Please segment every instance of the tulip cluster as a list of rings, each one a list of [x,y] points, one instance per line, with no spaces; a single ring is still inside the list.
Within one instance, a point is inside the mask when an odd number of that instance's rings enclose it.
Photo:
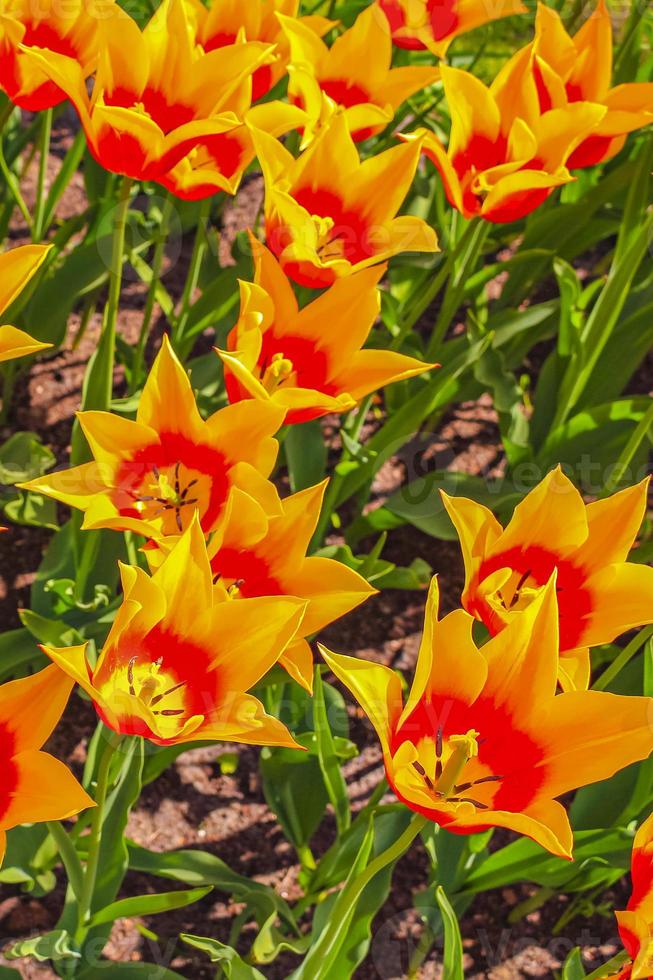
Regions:
[[[17,107],[37,113],[71,101],[92,158],[106,171],[124,177],[100,351],[108,356],[108,397],[78,413],[79,431],[89,450],[70,465],[16,485],[76,510],[75,545],[99,530],[125,534],[130,562],[119,566],[120,590],[103,643],[41,644],[50,666],[0,688],[0,862],[5,852],[5,831],[23,823],[66,819],[98,804],[86,851],[78,938],[94,927],[90,904],[100,848],[104,797],[91,798],[64,765],[42,750],[76,685],[92,703],[109,740],[166,747],[219,740],[287,749],[305,749],[257,689],[278,666],[310,696],[321,677],[310,643],[319,632],[369,599],[376,591],[361,571],[316,551],[328,480],[284,496],[277,468],[280,446],[297,425],[361,410],[361,403],[389,384],[438,375],[433,346],[401,352],[375,332],[390,261],[405,252],[430,257],[439,251],[437,232],[420,213],[402,213],[419,170],[433,181],[435,166],[449,205],[464,218],[504,224],[526,217],[583,169],[612,160],[633,132],[653,122],[653,83],[612,84],[612,26],[603,0],[573,37],[555,10],[539,3],[532,40],[509,59],[490,84],[444,60],[457,37],[491,20],[528,12],[519,0],[489,8],[482,0],[373,0],[348,27],[324,15],[300,16],[299,0],[163,0],[143,28],[113,0],[75,0],[63,13],[53,1],[0,0],[0,88]],[[524,835],[558,857],[572,859],[573,831],[560,797],[648,758],[653,752],[653,698],[592,691],[591,650],[653,620],[653,567],[628,560],[646,513],[648,480],[588,504],[558,466],[522,499],[505,527],[478,501],[441,494],[459,539],[466,572],[459,608],[440,619],[438,579],[432,579],[414,677],[407,695],[397,672],[383,665],[319,649],[327,666],[355,697],[378,734],[388,783],[399,801],[416,814],[415,834],[429,821],[458,835],[499,827]],[[126,214],[132,182],[156,183],[172,198],[193,202],[235,192],[255,159],[264,183],[263,228],[249,228],[252,277],[239,280],[240,308],[209,359],[224,385],[222,408],[205,413],[183,360],[181,328],[165,336],[137,399],[113,412],[110,399]],[[650,975],[652,818],[634,839],[632,902],[617,918],[630,961],[619,980]],[[0,255],[0,313],[48,261],[49,246],[33,244]],[[408,101],[431,86],[443,99],[449,132],[419,124]],[[9,325],[0,327],[0,361],[33,354],[50,346]],[[396,50],[421,52],[419,64],[392,64]]]

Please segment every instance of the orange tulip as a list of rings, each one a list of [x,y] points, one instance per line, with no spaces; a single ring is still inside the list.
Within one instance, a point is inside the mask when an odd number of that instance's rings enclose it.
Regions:
[[[67,64],[85,80],[95,69],[99,51],[99,25],[103,21],[116,16],[115,0],[70,0],[64,5],[53,0],[40,0],[39,4],[28,0],[3,0],[0,10],[0,87],[13,103],[26,110],[35,112],[57,106],[66,99],[68,93],[53,81],[28,54],[32,51],[57,54],[63,66]]]
[[[329,49],[317,34],[300,21],[280,16],[280,20],[291,51],[288,93],[291,99],[304,108],[311,119],[320,120],[322,112],[322,93],[344,110],[345,119],[355,141],[361,141],[380,131],[390,123],[401,103],[416,92],[430,85],[439,78],[438,70],[431,67],[410,66],[391,69],[392,43],[387,21],[372,4],[359,15],[352,28],[341,34]]]
[[[527,8],[518,0],[508,0],[504,3],[491,5],[483,0],[377,0],[378,6],[388,20],[395,45],[410,50],[428,50],[439,57],[444,57],[450,43],[458,36],[491,21],[516,14],[527,13]]]
[[[653,974],[653,813],[638,828],[634,841],[631,866],[632,892],[626,911],[616,911],[616,918],[621,939],[630,959],[617,974],[613,975],[609,980],[648,980]]]
[[[224,365],[227,391],[231,402],[252,398],[276,404],[287,412],[285,422],[293,424],[334,412],[339,413],[352,409],[362,397],[391,382],[421,374],[434,366],[395,352],[376,350],[361,350],[379,313],[380,299],[377,283],[386,270],[385,265],[373,267],[336,282],[311,303],[300,310],[290,282],[271,252],[251,237],[255,261],[255,283],[241,283],[241,308],[239,320],[227,339],[228,351],[218,351]]]
[[[297,160],[276,140],[263,132],[253,131],[254,142],[265,180],[265,211],[267,244],[278,257],[286,274],[302,285],[321,287],[330,285],[337,279],[380,262],[401,251],[437,252],[437,239],[434,230],[416,216],[395,217],[410,188],[419,159],[420,141],[394,147],[361,163],[343,113],[339,112]]]
[[[12,304],[42,264],[51,246],[27,245],[9,250],[0,256],[0,316]],[[44,350],[52,346],[51,344],[39,342],[20,329],[9,325],[0,326],[0,363]]]
[[[6,850],[6,831],[21,824],[65,819],[95,804],[63,763],[41,749],[59,722],[73,686],[73,681],[53,665],[36,674],[4,684],[0,689],[0,807],[0,865]]]
[[[602,106],[580,103],[542,112],[527,84],[532,77],[531,65],[532,57],[525,49],[506,66],[489,89],[469,72],[442,66],[441,74],[452,120],[451,133],[446,151],[435,133],[421,129],[404,139],[417,139],[422,143],[424,152],[439,170],[449,202],[467,218],[478,215],[491,222],[510,222],[523,217],[542,204],[555,188],[573,180],[566,163],[574,151],[603,118],[606,110]]]
[[[256,69],[252,79],[252,100],[256,101],[268,93],[282,78],[285,73],[289,55],[289,47],[282,31],[277,14],[297,19],[299,0],[248,0],[247,4],[239,0],[212,0],[208,8],[199,0],[187,0],[194,16],[196,41],[206,53],[233,44],[241,37],[248,41],[258,41],[275,46],[275,60]],[[317,34],[322,35],[337,23],[319,15],[298,18],[298,22]]]
[[[85,512],[83,528],[109,528],[131,530],[150,538],[178,534],[188,526],[196,510],[199,514],[204,531],[211,531],[222,513],[233,485],[258,499],[269,513],[279,512],[278,494],[267,478],[275,462],[278,444],[272,437],[283,422],[284,411],[271,404],[244,403],[222,409],[205,421],[199,415],[189,378],[165,338],[142,393],[135,422],[107,412],[91,411],[80,413],[79,420],[95,459],[72,469],[51,473],[23,485]]]
[[[205,54],[193,43],[187,9],[182,0],[164,0],[142,33],[133,20],[121,11],[101,24],[101,55],[92,94],[88,96],[81,67],[60,55],[48,52],[29,54],[66,93],[79,113],[93,157],[106,169],[138,180],[159,180],[193,151],[218,150],[213,141],[241,126],[251,100],[251,73],[272,56],[270,48],[256,42],[237,44]]]
[[[306,601],[306,611],[296,638],[279,661],[300,684],[310,691],[312,687],[313,660],[311,650],[306,638],[358,606],[377,591],[357,573],[340,562],[321,556],[305,557],[318,521],[326,486],[325,482],[294,494],[281,502],[281,514],[269,517],[254,499],[237,490],[232,492],[225,519],[209,542],[208,551],[215,584],[231,597],[294,596]]]
[[[327,664],[365,709],[381,741],[387,777],[396,795],[410,808],[452,831],[465,834],[500,826],[528,836],[555,855],[571,858],[573,836],[565,808],[555,799],[569,791],[609,777],[624,767],[649,756],[653,748],[653,699],[587,691],[556,694],[558,659],[558,618],[555,575],[533,602],[500,633],[478,650],[472,639],[473,618],[462,609],[437,620],[438,590],[434,579],[427,603],[426,622],[413,683],[404,707],[399,675],[385,666],[322,651]]]
[[[299,628],[305,604],[296,598],[276,597],[227,601],[214,589],[204,536],[196,517],[152,578],[138,567],[121,565],[123,600],[95,668],[86,660],[86,645],[64,648],[43,647],[44,652],[90,695],[104,724],[119,734],[142,736],[160,746],[199,740],[226,740],[254,744],[294,746],[295,741],[282,723],[265,713],[262,703],[245,692],[259,681],[277,661]]]
[[[461,541],[465,563],[466,579],[462,600],[463,606],[495,635],[520,616],[545,587],[555,568],[556,572],[560,615],[560,680],[563,687],[586,687],[589,681],[589,647],[610,642],[625,631],[653,621],[653,567],[626,562],[645,513],[648,480],[587,506],[570,480],[557,467],[519,503],[505,531],[489,509],[471,500],[441,495]]]
[[[532,47],[536,56],[533,65],[542,111],[581,102],[603,106],[606,111],[595,130],[575,148],[567,162],[569,169],[587,167],[611,159],[623,147],[628,133],[653,123],[653,83],[626,83],[611,89],[613,50],[612,23],[605,0],[598,0],[596,9],[573,38],[567,32],[558,13],[542,3],[538,4],[535,39]]]

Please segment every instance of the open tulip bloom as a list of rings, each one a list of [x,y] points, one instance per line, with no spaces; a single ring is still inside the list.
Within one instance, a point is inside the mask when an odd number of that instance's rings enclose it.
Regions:
[[[441,74],[452,122],[447,149],[435,133],[421,129],[403,138],[420,142],[424,152],[438,169],[450,204],[467,218],[478,216],[495,223],[511,222],[525,216],[542,204],[554,189],[573,180],[567,165],[575,149],[595,130],[607,111],[604,106],[582,102],[544,110],[540,108],[531,69],[533,54],[526,50],[509,62],[489,88],[468,71],[442,66]]]
[[[151,578],[139,567],[120,565],[124,598],[95,667],[86,660],[86,644],[67,648],[41,647],[54,663],[88,693],[104,723],[118,734],[143,736],[159,746],[201,740],[226,740],[252,744],[295,746],[295,741],[283,724],[266,713],[262,704],[248,692],[279,659],[300,625],[306,603],[296,598],[279,596],[231,601],[214,587],[204,536],[196,518]]]
[[[213,529],[227,501],[230,489],[236,486],[260,500],[268,512],[279,512],[278,492],[267,479],[276,459],[278,445],[273,435],[283,423],[284,411],[274,405],[245,402],[219,410],[206,421],[201,418],[187,374],[165,339],[143,390],[135,422],[107,412],[87,411],[78,415],[95,460],[70,469],[51,473],[25,484],[25,488],[44,494],[85,512],[83,528],[108,528],[130,530],[150,538],[179,534],[188,527],[196,510],[199,514],[204,531]]]
[[[320,118],[323,93],[342,109],[353,139],[358,142],[380,131],[391,122],[401,103],[439,78],[439,70],[425,66],[407,66],[391,69],[392,45],[388,23],[373,4],[360,14],[351,28],[340,35],[330,49],[302,20],[285,17],[279,18],[290,47],[290,67],[289,96],[306,110],[310,118]]]
[[[653,621],[653,569],[649,565],[630,563],[626,560],[636,538],[646,510],[648,480],[587,506],[570,480],[557,467],[518,504],[505,531],[489,509],[469,499],[441,495],[459,536],[465,563],[466,580],[462,598],[463,607],[496,635],[521,614],[547,585],[553,571],[557,570],[557,591],[560,622],[560,683],[565,687],[587,687],[590,674],[589,647],[609,642],[628,630]]]
[[[0,317],[14,301],[41,266],[50,250],[50,246],[36,245],[24,245],[0,254]],[[52,346],[51,344],[39,342],[25,332],[11,325],[1,325],[0,330],[0,363],[39,352]]]
[[[395,45],[408,50],[427,50],[439,57],[444,57],[449,46],[456,37],[493,20],[516,14],[527,13],[527,8],[518,0],[508,0],[499,4],[490,4],[482,0],[376,0],[379,10],[388,20]]]
[[[438,250],[436,234],[422,219],[412,216],[397,216],[414,176],[420,153],[420,141],[397,146],[361,162],[343,112],[338,112],[319,134],[307,150],[296,160],[279,141],[262,132],[253,132],[257,155],[265,178],[265,205],[266,241],[288,276],[301,285],[320,287],[328,286],[337,279],[377,264],[402,251],[433,252]]]
[[[573,836],[566,811],[556,798],[578,787],[608,778],[622,768],[649,756],[653,749],[653,699],[587,691],[556,694],[558,669],[558,616],[555,575],[528,607],[496,636],[479,649],[472,639],[473,617],[459,609],[438,621],[438,583],[434,579],[427,603],[426,620],[413,683],[404,706],[400,677],[390,668],[321,650],[328,666],[357,699],[375,727],[382,746],[387,777],[394,792],[408,807],[454,832],[469,833],[500,826],[530,837],[554,854],[571,859]]]
[[[252,77],[252,100],[256,101],[266,95],[284,76],[290,55],[290,48],[281,26],[281,17],[291,18],[317,35],[322,35],[337,23],[320,15],[298,16],[299,0],[248,0],[247,4],[239,0],[212,0],[207,7],[199,0],[186,0],[194,20],[196,41],[206,53],[235,43],[240,39],[260,42],[274,47],[274,60],[257,68]]]
[[[605,0],[598,0],[596,9],[573,37],[568,34],[557,11],[541,3],[537,7],[535,39],[531,47],[535,57],[532,63],[542,111],[578,103],[592,104],[604,107],[606,111],[595,130],[578,145],[568,158],[567,165],[570,169],[586,167],[611,159],[624,145],[627,134],[653,123],[653,82],[633,82],[611,87],[613,54],[612,21]]]
[[[79,114],[90,149],[97,161],[108,170],[138,180],[168,181],[174,191],[176,184],[193,183],[193,174],[167,176],[184,158],[196,152],[207,170],[218,169],[213,161],[225,135],[240,128],[251,102],[251,76],[256,67],[273,57],[271,48],[258,42],[238,43],[205,54],[192,43],[187,9],[182,0],[165,0],[142,32],[129,16],[117,8],[114,16],[101,22],[101,53],[91,96],[87,92],[82,67],[59,54],[46,51],[26,52],[43,71],[65,91]],[[238,170],[239,157],[229,172],[231,179]],[[231,157],[241,145],[237,138]]]
[[[0,689],[0,865],[5,854],[7,830],[22,824],[65,819],[93,806],[94,802],[82,788],[64,764],[41,749],[59,722],[75,682],[55,666],[50,666],[36,674],[6,683]]]
[[[418,375],[435,366],[393,351],[361,350],[380,311],[380,295],[377,285],[386,270],[386,265],[375,266],[338,281],[300,310],[291,283],[270,251],[252,237],[255,266],[255,283],[241,283],[241,308],[238,322],[228,336],[228,351],[218,351],[224,365],[227,394],[231,402],[252,398],[278,405],[286,411],[285,422],[291,424],[306,421],[332,412],[341,413],[352,409],[360,399],[387,384]]]
[[[69,0],[64,4],[51,0],[3,0],[0,9],[0,87],[17,107],[34,112],[52,108],[63,102],[68,96],[67,88],[59,86],[31,55],[34,52],[56,56],[63,70],[86,79],[96,68],[100,48],[99,25],[105,20],[116,16],[119,10],[112,0]]]

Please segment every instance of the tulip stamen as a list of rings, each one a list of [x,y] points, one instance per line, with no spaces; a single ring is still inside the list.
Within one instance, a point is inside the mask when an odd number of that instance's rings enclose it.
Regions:
[[[512,599],[509,604],[508,608],[513,608],[519,600],[521,596],[521,592],[524,586],[531,575],[531,570],[529,569],[521,576],[515,588]]]
[[[182,681],[162,693],[157,695],[151,700],[150,705],[153,706],[158,703],[166,697],[175,692],[181,688],[186,686],[187,681]]]
[[[435,788],[433,783],[423,766],[417,761],[413,761],[413,767],[423,779],[430,791],[434,792]]]
[[[472,781],[454,786],[454,792],[463,792],[472,787],[478,785],[485,783],[502,781],[505,776],[497,775],[488,775]]]

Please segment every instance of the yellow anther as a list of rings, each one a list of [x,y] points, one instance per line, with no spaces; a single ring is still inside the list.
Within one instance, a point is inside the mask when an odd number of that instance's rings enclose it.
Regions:
[[[270,363],[263,374],[262,383],[267,392],[271,394],[293,373],[294,366],[292,361],[284,357],[283,353],[278,352],[273,355]]]
[[[435,786],[436,791],[446,797],[450,795],[468,761],[478,755],[478,741],[479,733],[471,728],[466,734],[449,736],[448,744],[451,749],[451,753],[442,773]]]

